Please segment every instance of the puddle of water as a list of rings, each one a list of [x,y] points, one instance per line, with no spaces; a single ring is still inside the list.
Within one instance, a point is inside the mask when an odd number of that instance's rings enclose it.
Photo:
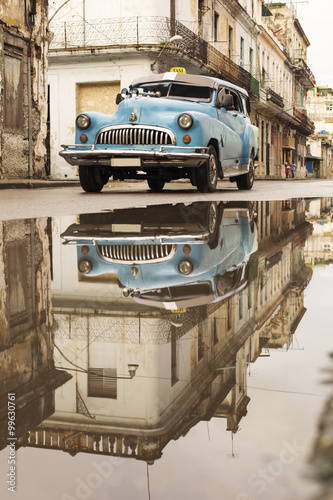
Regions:
[[[189,495],[196,499],[311,499],[317,490],[308,461],[317,432],[317,423],[330,388],[322,370],[329,366],[332,265],[332,198],[258,202],[205,202],[116,210],[105,213],[2,222],[0,230],[1,363],[0,478],[1,498],[7,498],[15,489],[17,499],[128,499],[131,494],[141,498],[161,499]]]

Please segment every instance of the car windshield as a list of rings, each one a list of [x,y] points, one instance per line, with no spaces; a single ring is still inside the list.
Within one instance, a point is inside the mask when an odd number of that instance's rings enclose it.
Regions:
[[[133,89],[137,89],[141,93],[150,93],[156,96],[158,92],[157,96],[165,98],[185,100],[192,100],[202,102],[210,102],[212,98],[212,89],[208,87],[171,82],[156,82],[152,83],[147,83],[135,86]]]

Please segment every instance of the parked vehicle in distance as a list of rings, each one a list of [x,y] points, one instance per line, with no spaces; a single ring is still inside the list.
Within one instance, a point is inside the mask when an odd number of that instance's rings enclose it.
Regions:
[[[101,214],[82,214],[78,223],[72,224],[61,236],[64,240],[64,244],[73,244],[77,246],[77,260],[79,273],[87,278],[101,276],[116,276],[125,297],[130,296],[137,302],[147,306],[174,310],[217,302],[245,288],[248,283],[250,257],[258,248],[258,240],[256,218],[253,202],[217,202],[213,201],[187,204],[163,205],[132,209],[123,209]]]
[[[117,96],[118,109],[113,115],[99,112],[84,112],[77,115],[75,145],[63,145],[63,150],[59,153],[70,165],[79,166],[79,175],[82,188],[87,192],[99,192],[112,176],[114,180],[135,179],[146,179],[151,190],[161,192],[166,182],[186,177],[201,192],[212,192],[216,190],[218,178],[229,178],[241,190],[249,190],[253,187],[255,164],[259,148],[258,128],[251,124],[249,95],[246,90],[225,81],[212,77],[170,72],[162,74],[151,74],[134,80],[128,90],[124,89]]]

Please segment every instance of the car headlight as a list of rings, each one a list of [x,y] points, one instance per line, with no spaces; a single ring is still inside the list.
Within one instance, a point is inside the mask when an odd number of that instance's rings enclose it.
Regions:
[[[83,129],[87,129],[90,125],[91,122],[89,116],[84,114],[81,114],[77,116],[76,120],[76,124],[78,128]]]
[[[91,261],[87,259],[82,259],[78,264],[78,268],[81,273],[83,274],[87,274],[91,271],[93,266],[92,265]]]
[[[192,116],[186,113],[183,114],[178,117],[178,125],[183,129],[190,129],[193,124],[193,120]]]
[[[189,275],[193,270],[193,265],[191,261],[184,260],[179,263],[178,268],[179,272],[184,275]]]

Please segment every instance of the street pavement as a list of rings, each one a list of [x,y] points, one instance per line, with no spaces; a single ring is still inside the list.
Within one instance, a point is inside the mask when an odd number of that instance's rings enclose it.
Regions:
[[[257,179],[251,191],[239,191],[235,184],[225,181],[219,181],[216,193],[201,194],[188,182],[172,182],[167,184],[161,193],[152,193],[145,182],[112,182],[103,188],[102,193],[84,193],[77,180],[38,180],[0,181],[0,220],[76,214],[97,212],[114,209],[148,205],[156,205],[166,203],[188,203],[196,201],[214,200],[219,201],[255,201],[280,200],[292,198],[333,197],[333,180],[317,179],[296,179],[262,180]]]

